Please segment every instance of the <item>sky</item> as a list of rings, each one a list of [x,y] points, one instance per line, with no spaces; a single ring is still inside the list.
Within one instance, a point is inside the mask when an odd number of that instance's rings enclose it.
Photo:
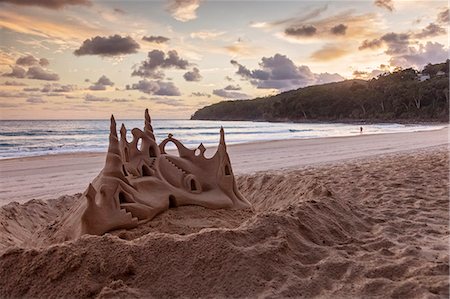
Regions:
[[[237,100],[268,96],[281,92],[307,86],[356,78],[370,79],[382,73],[408,67],[420,69],[428,63],[439,63],[448,58],[448,34],[449,12],[447,1],[412,1],[390,0],[344,1],[259,1],[169,0],[163,1],[73,0],[0,0],[0,119],[106,119],[113,113],[118,118],[141,118],[145,108],[149,108],[153,118],[168,119],[188,119],[198,108],[225,100]]]

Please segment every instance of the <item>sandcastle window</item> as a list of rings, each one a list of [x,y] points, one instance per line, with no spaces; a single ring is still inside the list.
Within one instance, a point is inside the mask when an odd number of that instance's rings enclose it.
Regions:
[[[193,180],[191,180],[190,183],[191,187],[191,191],[196,191],[197,189],[196,182]]]
[[[152,174],[150,169],[147,165],[143,165],[142,168],[142,176],[151,176]]]
[[[129,162],[129,156],[128,149],[126,146],[124,149],[124,153],[126,162]]]
[[[177,207],[176,199],[174,195],[170,195],[169,198],[169,208],[173,208]]]
[[[127,203],[126,197],[124,193],[123,192],[119,192],[119,200],[120,204]]]
[[[156,153],[154,148],[155,147],[151,146],[149,148],[149,157],[152,158],[156,157]]]
[[[141,152],[142,150],[142,138],[139,138],[137,142],[137,150],[138,148]]]
[[[225,168],[225,175],[228,175],[226,176],[231,175],[231,173],[230,169],[228,165],[226,165]]]

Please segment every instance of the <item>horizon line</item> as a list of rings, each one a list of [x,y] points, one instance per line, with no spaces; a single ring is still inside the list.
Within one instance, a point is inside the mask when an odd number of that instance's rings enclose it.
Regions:
[[[83,119],[79,118],[81,119],[0,119],[0,121],[70,121],[74,120],[83,121],[92,121],[105,120],[109,121],[111,119],[109,118],[99,118],[97,119],[93,118]],[[152,122],[154,120],[190,120],[192,119],[186,118],[152,118]],[[144,118],[114,118],[117,120],[141,120]]]

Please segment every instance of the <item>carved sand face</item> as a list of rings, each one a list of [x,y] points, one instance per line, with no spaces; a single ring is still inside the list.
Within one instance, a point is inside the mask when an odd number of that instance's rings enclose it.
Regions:
[[[120,131],[121,135],[120,142],[116,132],[116,123],[112,116],[111,121],[110,141],[105,166],[101,173],[93,182],[85,193],[88,203],[83,211],[81,219],[82,225],[81,233],[101,234],[110,230],[120,228],[129,228],[137,225],[139,221],[147,221],[171,207],[186,205],[197,205],[213,209],[225,208],[234,209],[251,208],[250,204],[240,193],[237,189],[229,157],[225,145],[223,127],[220,132],[220,141],[217,151],[213,157],[207,159],[204,154],[206,150],[202,144],[195,150],[188,149],[170,135],[158,145],[155,140],[149,114],[146,109],[144,132],[136,128],[132,130],[133,139],[130,143],[126,139],[126,130],[123,124]],[[178,156],[166,153],[165,147],[169,143],[173,143],[178,151]]]

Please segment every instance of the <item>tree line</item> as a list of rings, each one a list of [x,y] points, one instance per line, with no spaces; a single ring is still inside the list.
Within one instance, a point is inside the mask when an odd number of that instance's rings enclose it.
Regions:
[[[449,115],[449,59],[445,63],[435,64],[428,64],[420,73],[413,68],[403,69],[397,69],[391,73],[389,72],[367,81],[358,79],[307,87],[281,93],[277,95],[247,100],[224,101],[202,108],[195,112],[191,119],[207,120],[241,120],[264,121],[292,121],[296,122],[319,121],[380,121],[391,122],[402,121],[406,122],[425,121],[448,121]]]

